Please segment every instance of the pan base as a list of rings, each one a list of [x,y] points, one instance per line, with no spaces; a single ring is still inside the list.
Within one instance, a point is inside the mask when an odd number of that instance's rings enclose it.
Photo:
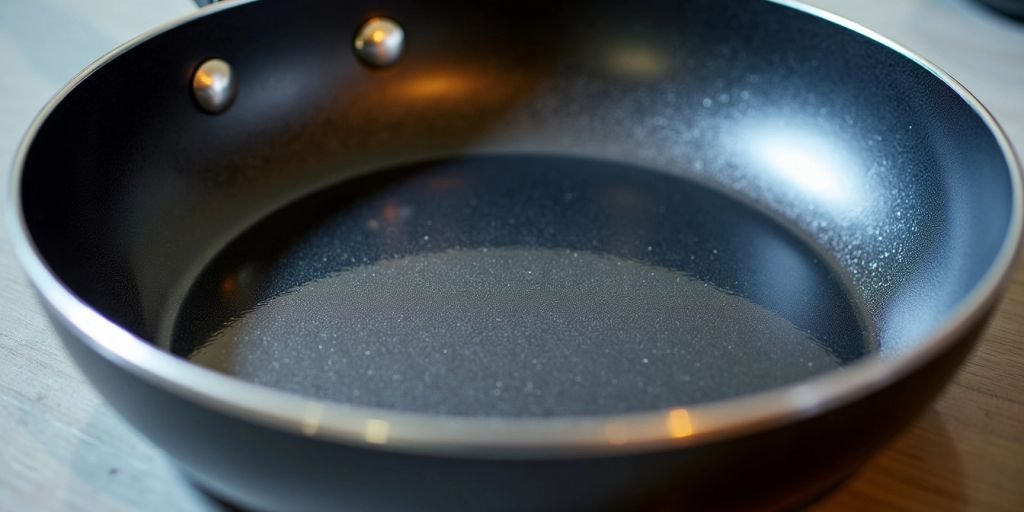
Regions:
[[[171,343],[172,350],[194,362],[246,380],[327,400],[419,412],[495,416],[541,416],[616,413],[706,402],[775,387],[833,369],[872,350],[869,334],[839,275],[801,238],[759,210],[685,179],[622,164],[556,157],[495,156],[445,160],[371,174],[314,194],[268,216],[228,245],[204,270],[180,309]]]

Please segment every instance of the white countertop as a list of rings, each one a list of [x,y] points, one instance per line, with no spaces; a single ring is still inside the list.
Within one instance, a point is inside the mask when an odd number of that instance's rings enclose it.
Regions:
[[[223,508],[186,483],[165,457],[112,412],[71,363],[49,325],[13,257],[5,233],[0,233],[0,511],[101,510],[162,510],[207,511]],[[53,94],[80,69],[113,47],[152,27],[186,13],[195,7],[187,0],[0,0],[0,169],[10,164],[18,143],[36,113]],[[809,2],[850,18],[920,53],[957,78],[991,110],[1018,148],[1024,148],[1024,24],[1001,18],[967,0],[896,0],[885,2],[854,0],[814,0]]]

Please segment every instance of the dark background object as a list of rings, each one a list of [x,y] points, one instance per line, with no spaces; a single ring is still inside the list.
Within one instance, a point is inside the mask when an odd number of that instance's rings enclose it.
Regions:
[[[999,12],[1022,21],[1024,21],[1024,0],[976,0]]]

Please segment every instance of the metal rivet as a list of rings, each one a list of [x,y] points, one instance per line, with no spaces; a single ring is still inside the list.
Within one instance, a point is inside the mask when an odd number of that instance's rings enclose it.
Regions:
[[[214,58],[203,62],[197,69],[193,76],[192,85],[194,97],[201,108],[207,112],[215,114],[225,111],[231,104],[237,94],[237,84],[231,66],[223,60]]]
[[[404,44],[404,31],[400,25],[392,19],[381,17],[374,17],[365,22],[359,30],[354,40],[354,48],[356,53],[367,65],[375,67],[384,67],[393,64],[401,56]]]

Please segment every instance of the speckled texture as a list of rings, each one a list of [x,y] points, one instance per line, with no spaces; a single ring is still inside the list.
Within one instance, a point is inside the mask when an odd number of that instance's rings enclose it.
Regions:
[[[760,1],[651,2],[642,9],[611,1],[554,9],[542,2],[516,2],[496,11],[468,1],[433,10],[418,2],[388,1],[388,15],[401,21],[410,39],[400,64],[377,73],[362,66],[351,55],[351,32],[366,16],[355,4],[297,0],[284,6],[258,1],[196,22],[148,43],[146,55],[130,53],[95,73],[51,117],[27,161],[26,218],[48,265],[85,301],[131,332],[166,347],[180,303],[205,264],[229,241],[266,214],[326,186],[383,168],[453,156],[480,154],[551,154],[627,163],[702,182],[773,214],[808,238],[841,269],[876,331],[882,357],[894,357],[922,341],[971,292],[1001,246],[1011,205],[1005,161],[992,134],[967,103],[928,70],[866,38],[782,6]],[[239,73],[240,95],[227,113],[212,117],[198,110],[179,82],[213,52],[225,57]],[[273,24],[238,41],[206,38],[253,10],[267,12]],[[80,119],[93,119],[97,136],[81,137]],[[278,26],[293,27],[302,37],[281,37]],[[87,98],[117,98],[116,106]]]
[[[197,283],[179,316],[174,348],[199,363],[251,381],[320,398],[406,410],[479,415],[534,416],[610,413],[697,403],[766,389],[821,373],[870,350],[870,340],[838,278],[814,251],[770,217],[687,180],[640,168],[581,159],[495,156],[433,162],[381,173],[339,185],[276,213],[230,245]]]
[[[655,168],[709,181],[791,220],[841,260],[860,230],[857,223],[820,225],[814,212],[802,213],[800,197],[788,202],[745,185],[759,166],[711,167],[718,140],[732,135],[725,110],[695,108],[755,71],[766,77],[743,105],[749,118],[770,107],[808,116],[845,98],[847,107],[822,113],[808,133],[825,136],[855,154],[871,140],[865,121],[877,125],[878,176],[886,186],[908,177],[900,195],[903,211],[933,223],[913,233],[885,228],[875,235],[904,243],[904,258],[860,275],[894,278],[869,305],[869,314],[893,327],[914,323],[915,329],[884,331],[883,351],[914,344],[973,287],[1005,232],[1008,186],[997,148],[968,107],[908,59],[843,29],[758,0],[619,3],[626,12],[608,14],[612,22],[649,17],[633,37],[618,37],[598,23],[578,23],[583,12],[608,9],[599,2],[545,4],[527,27],[550,19],[558,29],[502,33],[485,24],[475,32],[449,30],[460,14],[501,7],[472,1],[447,10],[423,1],[377,1],[372,8],[397,16],[412,28],[408,58],[391,73],[361,74],[349,68],[351,36],[367,6],[355,1],[262,0],[168,34],[96,72],[49,122],[28,171],[39,179],[25,189],[33,237],[53,272],[90,306],[145,340],[156,340],[155,320],[177,311],[181,296],[174,286],[192,283],[198,266],[254,220],[294,198],[354,173],[421,158],[424,148],[459,155],[531,103],[531,95],[567,96],[525,113],[521,126],[564,125],[576,134],[548,147],[629,161],[670,148],[655,148],[650,130],[629,130],[648,119],[607,116],[601,105],[661,105],[689,105],[689,110],[661,110],[660,131],[683,133],[683,123],[718,128]],[[756,486],[808,490],[824,469],[813,461],[834,461],[849,449],[868,457],[864,441],[903,424],[899,414],[832,415],[836,429],[787,431],[784,442],[757,444],[755,454],[687,449],[665,454],[665,466],[642,461],[603,469],[590,457],[550,469],[541,463],[510,470],[508,461],[461,466],[449,458],[389,458],[381,451],[360,452],[260,428],[212,408],[182,410],[171,389],[149,389],[133,370],[92,353],[78,360],[93,382],[116,382],[102,389],[120,415],[101,403],[59,348],[21,271],[9,256],[4,270],[4,380],[5,460],[13,463],[1,482],[12,510],[212,509],[151,444],[190,461],[203,483],[257,509],[294,510],[328,502],[360,511],[386,502],[398,509],[593,508],[677,476],[669,488],[691,496],[716,481],[754,501]],[[910,497],[923,507],[962,504],[966,508],[1020,503],[1018,432],[1008,408],[1022,396],[1011,380],[1021,321],[1012,300],[945,401],[864,481],[843,490],[856,507],[897,508]],[[76,70],[119,42],[188,8],[187,2],[25,1],[1,2],[10,30],[4,45],[7,95],[7,149],[12,150],[42,103]],[[885,4],[851,1],[815,2],[836,7],[932,57],[984,98],[1019,145],[1022,140],[1020,29],[968,2],[897,1]],[[580,62],[582,53],[611,56],[621,40],[662,47],[675,63],[715,61],[701,77],[676,64],[651,80],[672,80],[673,86],[654,89],[589,70],[593,101],[562,110],[576,90],[528,86],[522,75],[556,76],[539,62]],[[191,68],[210,55],[226,55],[245,77],[239,103],[216,119],[197,111],[186,91]],[[436,85],[418,100],[383,94],[422,77],[426,83],[454,67],[484,86],[446,97]],[[824,435],[829,439],[799,453],[762,456],[761,449]],[[546,60],[511,57],[508,48],[527,44],[553,52]],[[828,112],[857,120],[848,131],[828,132]],[[890,195],[873,189],[867,208],[891,212]],[[916,136],[898,145],[890,135],[910,119]],[[591,39],[563,37],[574,26],[593,31]],[[499,109],[482,95],[519,98]],[[468,123],[464,111],[476,111],[493,123]],[[540,143],[525,133],[508,150]],[[121,419],[128,418],[149,440],[133,435]],[[199,435],[196,429],[219,421],[224,427]],[[448,35],[432,44],[431,24]],[[634,133],[625,143],[610,147],[608,141]],[[682,136],[656,139],[683,146]],[[778,180],[770,191],[785,190],[788,180]],[[722,114],[717,125],[700,112]],[[67,341],[84,353],[89,342]],[[732,51],[717,53],[703,40]],[[477,135],[459,138],[458,126]],[[534,132],[545,141],[554,129]],[[861,250],[871,260],[874,244]]]

